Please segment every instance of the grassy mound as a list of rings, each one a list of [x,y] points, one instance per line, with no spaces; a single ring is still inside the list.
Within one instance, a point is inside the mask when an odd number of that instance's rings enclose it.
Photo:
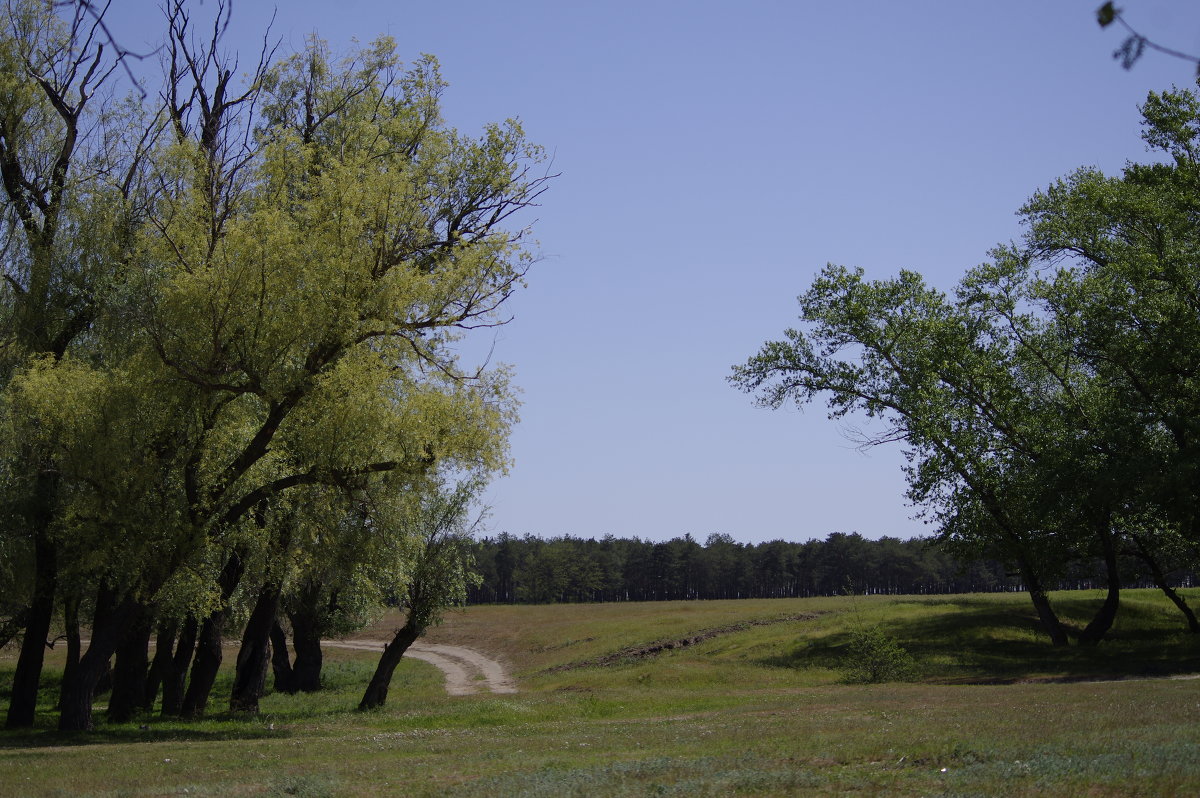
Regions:
[[[439,671],[420,661],[402,662],[385,709],[365,714],[353,711],[375,663],[372,652],[327,649],[326,689],[313,695],[267,695],[256,718],[219,713],[191,724],[149,716],[82,736],[52,732],[56,673],[48,671],[39,728],[30,733],[0,732],[0,793],[19,795],[684,795],[879,794],[1132,795],[1200,793],[1200,729],[1195,722],[1197,681],[1175,678],[1200,671],[1200,642],[1187,632],[1172,606],[1152,592],[1129,591],[1110,639],[1097,648],[1052,649],[1038,632],[1027,599],[1020,595],[893,597],[522,607],[475,607],[452,616],[429,640],[475,647],[510,665],[522,690],[515,695],[446,696]],[[916,681],[866,685],[845,684],[846,663],[855,630],[881,629],[916,662]],[[1080,629],[1101,596],[1080,593],[1055,596],[1067,619]],[[0,652],[0,699],[6,698],[16,652]],[[361,637],[387,637],[397,620],[387,617]],[[224,707],[230,685],[226,674],[214,693],[214,707]]]

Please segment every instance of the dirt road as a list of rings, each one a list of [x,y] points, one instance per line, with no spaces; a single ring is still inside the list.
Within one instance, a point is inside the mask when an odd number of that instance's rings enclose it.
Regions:
[[[443,671],[445,678],[445,689],[449,695],[464,695],[476,693],[482,685],[493,693],[516,693],[517,689],[511,677],[501,664],[472,649],[456,646],[436,644],[415,643],[405,652],[405,656],[428,662]],[[383,641],[365,640],[322,640],[323,646],[382,652],[384,645]]]

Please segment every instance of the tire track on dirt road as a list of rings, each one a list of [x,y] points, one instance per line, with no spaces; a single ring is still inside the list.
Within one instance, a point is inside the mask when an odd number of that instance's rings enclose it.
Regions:
[[[444,675],[446,692],[451,695],[467,695],[477,693],[481,684],[493,693],[502,694],[517,693],[517,687],[505,668],[498,662],[473,649],[457,646],[437,644],[413,643],[405,653],[406,657],[422,660],[442,670]],[[322,646],[382,652],[385,642],[372,640],[322,640]]]

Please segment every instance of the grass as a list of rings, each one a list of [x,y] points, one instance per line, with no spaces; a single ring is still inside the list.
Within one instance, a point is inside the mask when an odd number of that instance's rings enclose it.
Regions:
[[[52,732],[53,673],[49,673],[38,730],[0,733],[0,795],[242,795],[359,796],[387,794],[458,796],[897,794],[944,795],[1179,795],[1200,793],[1200,694],[1196,680],[1131,678],[1200,672],[1200,645],[1168,603],[1152,592],[1129,591],[1111,640],[1093,649],[1052,650],[1038,634],[1025,596],[892,597],[527,607],[475,607],[452,616],[429,640],[474,646],[510,664],[522,689],[519,694],[447,697],[438,671],[419,661],[402,662],[385,708],[367,714],[352,711],[375,664],[372,653],[328,648],[325,691],[307,696],[269,695],[254,718],[220,712],[193,724],[148,717],[78,736]],[[877,623],[915,656],[918,681],[877,685],[843,684],[844,654],[853,629]],[[685,647],[589,665],[608,656],[739,624],[737,628]],[[1100,595],[1080,593],[1054,597],[1068,621],[1081,628]],[[0,700],[8,692],[15,652],[0,653]],[[228,701],[228,674],[214,692],[214,706]],[[387,636],[394,617],[357,636]]]

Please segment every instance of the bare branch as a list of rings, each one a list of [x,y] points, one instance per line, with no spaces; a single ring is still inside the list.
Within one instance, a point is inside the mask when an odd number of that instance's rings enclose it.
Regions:
[[[85,13],[94,19],[93,33],[98,30],[116,53],[115,63],[123,68],[132,85],[137,89],[144,100],[147,92],[138,82],[126,58],[142,60],[158,53],[161,48],[145,53],[140,53],[123,47],[113,35],[104,18],[113,0],[106,1],[101,8],[90,0],[56,0],[54,4],[56,8],[72,7],[76,10],[72,26],[77,26]]]
[[[1195,55],[1161,45],[1149,39],[1131,26],[1124,18],[1122,10],[1116,8],[1112,2],[1106,2],[1096,12],[1098,22],[1103,29],[1115,22],[1122,26],[1128,35],[1121,45],[1113,54],[1113,58],[1120,61],[1123,68],[1129,71],[1141,58],[1148,49],[1195,64],[1200,77],[1200,57]]]

